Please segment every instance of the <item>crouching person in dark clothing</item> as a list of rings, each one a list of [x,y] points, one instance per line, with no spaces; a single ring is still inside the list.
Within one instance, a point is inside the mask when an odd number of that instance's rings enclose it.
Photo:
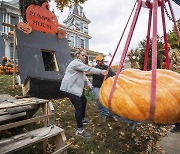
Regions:
[[[116,117],[113,113],[109,111],[101,105],[101,104],[99,100],[99,90],[103,82],[104,78],[104,76],[102,75],[93,74],[93,82],[92,80],[93,87],[93,91],[96,97],[96,102],[99,109],[102,120],[102,122],[106,122],[107,116],[113,117],[112,118],[116,121],[118,121]],[[102,55],[98,55],[96,58],[96,63],[98,64],[94,67],[96,68],[104,70],[107,70],[108,68],[108,66],[104,64],[104,57]],[[115,75],[115,73],[110,69],[108,73],[108,76],[112,76],[111,77]]]
[[[91,83],[87,78],[85,74],[85,72],[89,72],[92,74],[98,74],[107,75],[107,71],[91,67],[85,64],[84,65],[86,58],[86,52],[84,51],[77,51],[75,54],[75,59],[68,65],[63,79],[60,87],[60,90],[64,92],[66,97],[68,97],[73,105],[75,109],[75,116],[77,124],[77,130],[75,133],[76,135],[87,138],[90,137],[90,134],[84,130],[83,125],[83,123],[87,123],[86,119],[85,118],[86,105],[87,101],[85,96],[84,95],[83,91],[84,87],[85,84],[92,88],[92,84]]]

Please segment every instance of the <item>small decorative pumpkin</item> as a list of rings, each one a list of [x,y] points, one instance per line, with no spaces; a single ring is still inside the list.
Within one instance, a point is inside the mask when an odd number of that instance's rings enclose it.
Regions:
[[[50,11],[49,10],[49,4],[45,2],[46,3],[43,3],[41,7],[37,5],[33,5],[33,4],[29,6],[28,7],[26,10],[26,17],[27,21],[32,28],[33,29],[38,31],[47,33],[55,35],[57,33],[58,29],[58,21],[56,15]]]
[[[12,73],[13,73],[13,69],[10,69],[9,72]]]
[[[58,37],[59,39],[62,38],[66,37],[66,31],[62,30],[58,31]]]
[[[148,120],[149,116],[149,112],[151,103],[151,71],[142,71],[134,69],[128,69],[121,72],[118,77],[115,90],[112,97],[111,102],[111,108],[112,112],[120,116],[130,120],[137,121],[144,121]],[[157,69],[156,88],[156,105],[154,119],[153,123],[162,124],[172,124],[180,122],[180,74],[169,70],[163,69]],[[115,77],[111,77],[104,81],[100,89],[99,93],[99,97],[100,101],[104,107],[108,108],[108,100],[112,85]]]
[[[23,22],[19,22],[21,23],[18,23],[17,28],[27,34],[30,34],[32,32],[32,28],[29,26],[30,25]]]
[[[161,67],[164,68],[166,67],[166,62],[164,62],[166,61],[162,62]]]

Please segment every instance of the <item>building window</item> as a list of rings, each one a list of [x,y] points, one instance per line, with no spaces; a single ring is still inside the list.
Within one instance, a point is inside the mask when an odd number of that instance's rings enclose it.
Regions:
[[[70,41],[70,46],[74,47],[74,36],[72,35],[70,39],[71,43]]]
[[[44,64],[45,71],[59,71],[59,69],[56,56],[54,51],[45,50],[41,50],[43,60]]]
[[[81,39],[81,48],[84,48],[84,41],[85,40]]]
[[[3,31],[3,25],[2,27],[3,19],[3,12],[0,12],[0,31]]]
[[[69,34],[67,34],[67,38],[69,41]]]
[[[88,27],[85,23],[84,26],[84,33],[88,34]]]
[[[75,30],[79,31],[80,30],[76,25]]]
[[[85,39],[85,49],[89,49],[89,40],[87,39]]]
[[[78,47],[78,39],[76,35],[75,37],[75,41],[74,46],[77,47]]]
[[[12,43],[10,43],[10,59],[13,63],[14,61],[14,44]],[[16,63],[18,61],[17,52],[16,53]]]
[[[19,21],[19,18],[16,16],[10,16],[10,24],[15,25],[17,25]],[[12,30],[14,29],[10,28],[11,31],[14,31]]]
[[[80,31],[79,24],[76,24],[75,26],[75,30]]]
[[[80,28],[81,32],[83,32],[83,23],[81,23]]]
[[[80,7],[80,16],[83,16],[83,9],[84,8]]]
[[[13,60],[15,59],[13,59],[14,57],[13,58],[14,53],[13,48],[11,48],[10,53],[10,59]],[[16,54],[16,56],[17,56],[17,55]]]
[[[87,29],[88,29],[88,25],[86,24],[84,24],[84,28]]]

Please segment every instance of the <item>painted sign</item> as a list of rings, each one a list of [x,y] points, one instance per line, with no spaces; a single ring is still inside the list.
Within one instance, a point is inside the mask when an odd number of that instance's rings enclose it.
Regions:
[[[50,11],[49,10],[49,4],[45,2],[45,3],[42,4],[42,6],[34,5],[33,4],[29,6],[28,7],[26,11],[26,16],[27,22],[32,28],[33,29],[38,31],[47,33],[52,34],[56,34],[58,30],[58,21],[56,15]]]

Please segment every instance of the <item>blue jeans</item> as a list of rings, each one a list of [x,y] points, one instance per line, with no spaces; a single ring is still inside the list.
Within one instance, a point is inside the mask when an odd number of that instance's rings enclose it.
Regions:
[[[175,126],[176,128],[180,129],[180,123],[176,123]]]
[[[99,90],[100,88],[93,87],[93,89],[92,90],[95,95],[96,99],[96,102],[100,112],[102,118],[104,118],[108,116],[108,115],[113,116],[112,112],[111,112],[102,106],[99,100]]]
[[[75,95],[65,92],[65,96],[69,98],[69,99],[73,105],[75,109],[75,116],[77,124],[78,129],[79,128],[83,128],[83,126],[82,119],[85,118],[85,114],[87,101],[86,97],[84,96],[84,92],[81,97],[79,97]]]

